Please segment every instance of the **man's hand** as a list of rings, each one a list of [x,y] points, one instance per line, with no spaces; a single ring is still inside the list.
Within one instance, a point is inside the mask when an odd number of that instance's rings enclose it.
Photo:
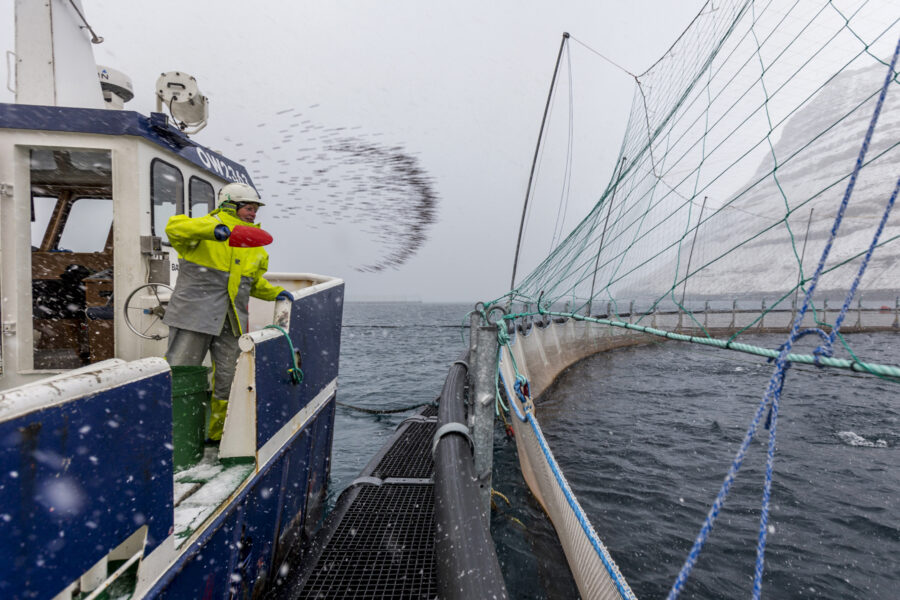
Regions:
[[[230,229],[224,224],[219,224],[214,229],[214,235],[216,240],[221,241],[225,241],[230,237],[231,233]]]
[[[287,300],[293,303],[294,299],[294,298],[292,294],[285,290],[279,293],[276,297],[275,301],[282,300]]]

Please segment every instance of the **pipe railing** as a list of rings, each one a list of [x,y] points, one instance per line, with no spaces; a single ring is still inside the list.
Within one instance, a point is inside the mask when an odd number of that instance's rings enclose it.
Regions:
[[[489,510],[482,501],[483,491],[475,470],[474,443],[468,431],[465,398],[468,365],[462,359],[451,366],[442,391],[439,404],[438,429],[434,440],[435,552],[439,598],[446,599],[494,598],[503,599],[508,597],[490,531]]]

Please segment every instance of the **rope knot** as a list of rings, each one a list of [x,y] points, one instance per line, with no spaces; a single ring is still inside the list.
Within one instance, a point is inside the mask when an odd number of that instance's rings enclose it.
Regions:
[[[814,360],[814,364],[820,368],[824,368],[820,361],[820,357],[831,358],[834,352],[833,348],[829,342],[823,345],[816,348],[813,352]]]
[[[514,385],[514,389],[517,396],[524,407],[530,402],[530,387],[527,378],[521,375],[517,375]]]
[[[537,310],[540,315],[545,315],[547,308],[542,300],[544,293],[545,292],[541,291],[538,297],[537,302]],[[547,304],[549,305],[549,301]]]
[[[809,328],[800,332],[795,336],[795,340],[806,335],[816,334],[823,340],[823,344],[817,347],[813,352],[815,366],[822,368],[823,366],[820,361],[821,357],[829,358],[833,356],[833,342],[830,336],[821,329],[819,328]]]
[[[505,320],[501,320],[501,321],[498,325],[498,342],[500,346],[508,346],[510,342],[510,338],[507,325]]]
[[[777,346],[777,356],[771,356],[767,358],[767,363],[774,363],[778,357],[791,342],[787,341]]]

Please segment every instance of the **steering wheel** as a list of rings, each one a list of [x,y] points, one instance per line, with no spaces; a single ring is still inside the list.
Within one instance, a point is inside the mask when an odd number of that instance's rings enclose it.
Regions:
[[[170,294],[174,291],[172,287],[168,285],[160,283],[149,283],[140,286],[130,293],[125,302],[124,311],[124,315],[126,326],[135,334],[144,339],[160,340],[168,337],[168,330],[165,335],[153,334],[146,334],[152,327],[162,320],[165,314],[165,309],[164,302],[159,295],[160,288],[167,290]],[[132,306],[132,300],[143,290],[148,290],[156,300],[156,305],[148,308],[137,306]],[[141,315],[151,315],[152,319],[145,329],[141,331],[137,328],[132,320],[132,314],[136,319]]]

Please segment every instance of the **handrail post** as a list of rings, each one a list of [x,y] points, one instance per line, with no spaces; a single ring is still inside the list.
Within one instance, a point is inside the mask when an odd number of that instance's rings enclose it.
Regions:
[[[862,330],[862,294],[860,294],[858,298],[857,319],[857,329]]]
[[[290,319],[293,306],[293,302],[285,299],[280,300],[276,300],[274,304],[272,324],[283,328],[287,330],[290,328]]]
[[[498,325],[485,322],[479,312],[474,312],[470,319],[470,358],[469,381],[471,402],[468,423],[474,444],[475,458],[475,475],[478,481],[486,524],[489,523],[492,482],[493,440],[495,378],[497,374],[498,340]],[[499,326],[506,326],[505,321],[501,321]]]

